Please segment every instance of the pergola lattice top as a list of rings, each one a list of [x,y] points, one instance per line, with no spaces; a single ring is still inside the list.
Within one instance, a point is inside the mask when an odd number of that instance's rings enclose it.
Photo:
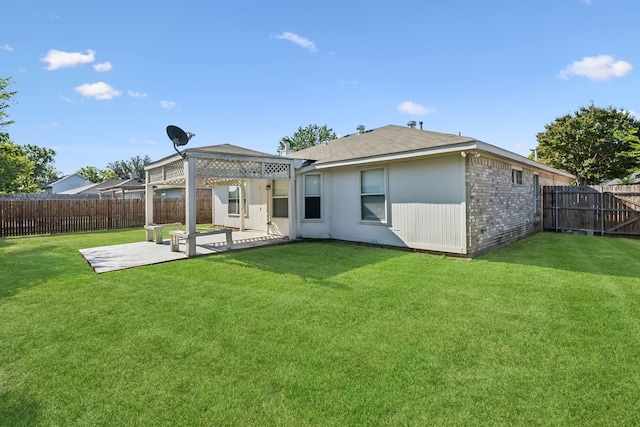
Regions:
[[[190,149],[184,151],[185,157],[196,160],[196,185],[200,187],[209,187],[221,185],[238,185],[243,179],[291,179],[294,160],[246,149],[228,144]],[[144,168],[148,171],[148,179],[147,183],[160,186],[186,186],[184,159],[177,154],[148,165]]]

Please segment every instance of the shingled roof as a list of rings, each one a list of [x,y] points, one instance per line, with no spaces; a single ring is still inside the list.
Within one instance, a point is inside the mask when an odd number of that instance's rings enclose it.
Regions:
[[[316,165],[395,154],[420,152],[432,148],[479,142],[469,137],[435,132],[394,125],[388,125],[382,127],[338,138],[323,144],[288,154],[286,157],[313,161]]]

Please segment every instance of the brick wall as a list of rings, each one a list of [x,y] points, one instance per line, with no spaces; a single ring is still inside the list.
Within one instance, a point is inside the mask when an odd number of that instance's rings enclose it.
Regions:
[[[523,165],[504,161],[496,158],[467,156],[466,180],[467,184],[467,246],[469,255],[476,256],[512,242],[541,230],[541,209],[536,209],[536,203],[541,203],[540,196],[536,199],[534,188],[534,170]],[[540,172],[538,179],[539,186],[550,185],[554,182],[554,176]],[[522,171],[522,184],[512,183],[512,171],[514,167]],[[555,182],[559,182],[556,175]]]

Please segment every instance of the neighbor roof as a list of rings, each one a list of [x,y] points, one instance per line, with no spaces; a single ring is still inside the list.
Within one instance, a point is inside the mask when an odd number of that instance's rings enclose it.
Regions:
[[[287,157],[299,159],[312,160],[317,165],[325,163],[329,163],[401,153],[409,153],[442,146],[478,142],[474,139],[469,137],[423,130],[394,125],[388,125],[383,127],[365,131],[361,133],[352,134],[332,140],[325,144],[317,145],[310,148],[287,154]]]

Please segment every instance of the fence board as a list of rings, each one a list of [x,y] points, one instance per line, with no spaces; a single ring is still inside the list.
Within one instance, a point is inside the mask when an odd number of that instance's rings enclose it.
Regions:
[[[27,200],[18,199],[14,200],[0,200],[0,237],[18,236],[96,231],[137,227],[142,227],[145,223],[145,200],[135,199],[37,199]],[[185,204],[184,199],[154,199],[154,223],[185,222]],[[210,223],[212,216],[212,205],[210,199],[197,200],[197,209],[196,222],[201,223]]]
[[[543,226],[544,230],[561,231],[577,231],[605,235],[640,236],[640,185],[632,186],[548,186],[543,188]]]

